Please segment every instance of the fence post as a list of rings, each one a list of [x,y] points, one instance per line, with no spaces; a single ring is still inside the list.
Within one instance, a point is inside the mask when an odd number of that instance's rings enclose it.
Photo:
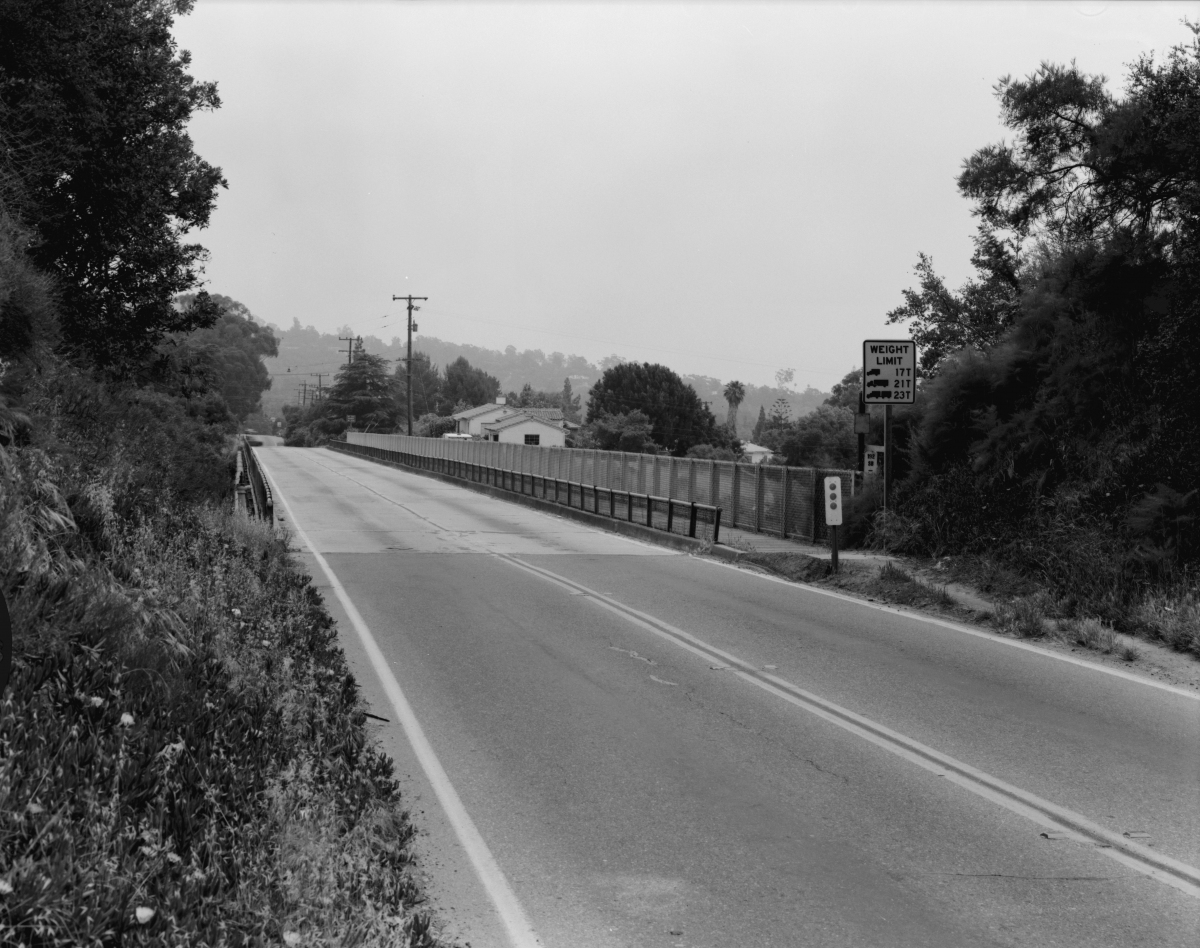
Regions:
[[[730,525],[736,528],[738,525],[738,504],[740,488],[740,464],[734,462],[732,466],[731,487],[731,514]]]
[[[693,499],[690,503],[689,526],[688,536],[694,539],[696,535],[697,519],[697,512],[696,503]]]
[[[756,465],[755,482],[755,533],[761,532],[762,520],[762,512],[764,492],[764,479],[762,462]]]
[[[780,535],[781,539],[786,539],[788,535],[788,522],[790,491],[790,483],[791,469],[786,466],[783,469],[783,474],[781,492],[781,516]]]
[[[667,519],[667,532],[672,533],[673,522],[674,502],[673,498],[668,497],[667,504],[668,502]]]
[[[822,471],[814,468],[813,475],[813,542],[816,542],[816,537],[818,530],[818,525],[823,518],[824,508],[824,498],[823,479],[824,475]]]

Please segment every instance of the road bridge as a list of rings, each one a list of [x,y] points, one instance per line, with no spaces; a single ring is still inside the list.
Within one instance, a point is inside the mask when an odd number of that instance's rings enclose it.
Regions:
[[[263,446],[255,450],[274,487],[276,512],[291,529],[337,620],[349,659],[379,722],[378,737],[395,761],[422,836],[420,846],[434,904],[454,935],[474,946],[887,946],[1194,946],[1200,922],[1200,701],[1193,695],[1124,673],[629,539],[440,481],[325,450]]]

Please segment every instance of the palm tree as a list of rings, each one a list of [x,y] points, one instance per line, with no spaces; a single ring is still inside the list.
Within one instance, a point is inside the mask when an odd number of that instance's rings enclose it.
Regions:
[[[723,393],[729,405],[729,411],[727,419],[727,426],[733,435],[737,436],[737,415],[738,409],[745,397],[745,386],[739,381],[731,381],[725,387]]]

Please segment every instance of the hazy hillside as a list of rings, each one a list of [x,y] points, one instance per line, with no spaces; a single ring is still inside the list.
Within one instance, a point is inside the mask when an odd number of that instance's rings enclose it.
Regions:
[[[418,334],[414,339],[414,350],[428,354],[435,366],[442,367],[461,356],[498,379],[504,392],[519,391],[527,382],[536,390],[561,391],[564,378],[570,377],[573,390],[581,395],[586,409],[587,392],[603,373],[603,365],[596,365],[581,356],[538,350],[517,351],[512,345],[502,351],[446,341]],[[312,388],[330,385],[335,371],[346,362],[346,344],[338,339],[352,334],[347,328],[330,335],[294,322],[291,328],[272,327],[279,341],[279,357],[264,360],[273,379],[273,386],[263,397],[263,414],[280,418],[284,403],[296,404],[302,382]],[[746,398],[739,411],[738,428],[742,438],[748,438],[762,405],[769,411],[772,403],[781,396],[789,401],[792,419],[814,410],[829,394],[810,388],[802,393],[771,387],[746,384]],[[708,405],[720,422],[726,420],[728,407],[723,395],[725,381],[706,376],[690,375],[683,377]],[[396,336],[387,342],[375,336],[363,335],[364,347],[368,353],[378,354],[398,365],[405,354],[404,340]]]

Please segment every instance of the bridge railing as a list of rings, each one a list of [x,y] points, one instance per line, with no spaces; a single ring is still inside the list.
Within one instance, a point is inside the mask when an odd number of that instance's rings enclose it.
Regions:
[[[244,469],[248,483],[253,515],[268,521],[273,521],[273,496],[269,482],[263,475],[252,447],[259,443],[243,436],[239,445],[239,453],[241,461],[240,469]]]
[[[413,445],[378,444],[349,440],[345,442],[330,442],[334,449],[479,483],[607,517],[622,520],[679,535],[718,542],[721,522],[721,508],[709,504],[621,489],[509,468],[481,464],[444,452],[414,453],[402,449]],[[396,436],[366,435],[371,439]],[[413,441],[432,441],[436,439],[409,439]]]
[[[538,478],[539,485],[547,481],[581,485],[579,490],[600,491],[602,498],[614,494],[613,508],[623,512],[636,508],[631,518],[648,517],[665,521],[673,504],[720,508],[723,526],[822,543],[829,538],[823,515],[822,485],[824,476],[839,476],[844,496],[854,496],[855,473],[847,470],[824,470],[581,449],[428,438],[402,435],[347,432],[345,446],[404,455],[411,466],[448,473],[476,468]],[[647,503],[651,511],[648,515],[639,503]],[[674,527],[678,511],[669,515]],[[626,496],[653,500],[622,500]]]

